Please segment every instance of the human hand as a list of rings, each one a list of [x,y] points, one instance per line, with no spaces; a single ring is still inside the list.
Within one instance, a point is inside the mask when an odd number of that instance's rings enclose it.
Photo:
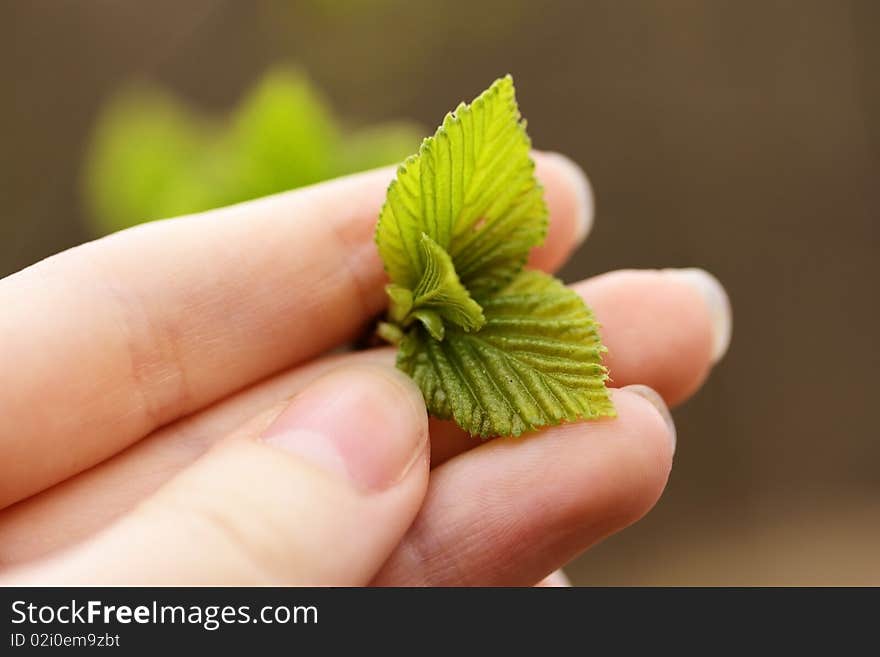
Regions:
[[[372,239],[376,219],[392,170],[380,170],[192,217],[150,223],[70,250],[0,281],[0,357],[6,382],[0,398],[0,582],[22,584],[131,584],[532,585],[597,541],[637,520],[654,504],[666,483],[676,436],[664,404],[679,403],[695,391],[726,347],[731,325],[726,297],[714,279],[695,270],[619,271],[575,284],[600,321],[615,391],[616,419],[558,426],[516,439],[502,438],[483,443],[465,435],[452,424],[428,419],[417,387],[394,368],[391,349],[329,354],[358,335],[384,307],[384,273]],[[593,201],[579,171],[561,156],[536,153],[537,173],[545,187],[551,222],[547,243],[533,252],[531,266],[551,271],[560,267],[590,227]]]

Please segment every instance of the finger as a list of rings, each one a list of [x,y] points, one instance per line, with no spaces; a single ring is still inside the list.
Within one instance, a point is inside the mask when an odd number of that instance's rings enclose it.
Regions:
[[[675,405],[685,400],[696,391],[708,375],[713,365],[721,359],[728,348],[732,331],[732,316],[730,304],[724,288],[714,276],[700,269],[667,269],[662,271],[628,270],[613,272],[593,278],[573,286],[593,309],[601,325],[600,331],[608,352],[606,359],[615,388],[641,382],[657,390],[668,404]]]
[[[395,357],[390,349],[327,357],[270,379],[183,421],[168,426],[106,462],[42,494],[22,502],[0,515],[0,562],[13,563],[38,556],[91,533],[113,520],[193,461],[215,441],[252,416],[278,403],[324,372],[343,363],[379,359],[390,364]],[[641,382],[661,392],[669,404],[683,400],[705,377],[717,352],[712,347],[729,334],[729,317],[715,320],[714,304],[694,276],[669,270],[615,272],[574,285],[593,307],[610,353],[605,355],[616,387]],[[480,444],[452,423],[430,419],[432,462],[434,466]]]
[[[329,356],[279,375],[237,394],[206,410],[162,428],[105,461],[38,494],[23,500],[0,512],[0,566],[11,566],[42,558],[90,537],[119,519],[196,461],[222,439],[255,416],[269,411],[301,391],[317,379],[340,368],[364,365],[393,366],[394,356],[390,348]]]
[[[540,153],[535,152],[536,174],[544,185],[545,198],[550,216],[547,236],[543,244],[530,252],[529,266],[552,273],[563,266],[573,251],[582,244],[591,231],[594,219],[594,200],[592,188],[586,175],[581,167],[564,155],[550,152]]]
[[[605,359],[614,388],[642,383],[659,392],[668,405],[673,406],[686,400],[702,385],[714,364],[723,357],[731,339],[732,319],[729,300],[721,284],[710,273],[696,269],[669,269],[665,270],[624,270],[609,273],[572,285],[592,309],[599,323],[603,342],[608,349]],[[432,464],[436,466],[472,447],[473,439],[451,422],[431,418]]]
[[[373,583],[379,585],[445,585],[532,586],[597,541],[637,520],[654,505],[666,483],[674,449],[674,429],[660,397],[644,388],[613,391],[619,416],[614,420],[565,425],[521,438],[491,441],[433,470],[427,497],[413,525]]]
[[[284,368],[350,339],[384,305],[384,275],[372,236],[391,170],[386,169],[333,181],[305,189],[194,216],[149,224],[73,249],[0,281],[0,358],[4,371],[15,373],[15,382],[0,399],[0,463],[15,463],[0,476],[0,508],[97,463],[155,429]],[[537,265],[551,267],[561,265],[578,236],[583,236],[585,181],[578,182],[575,169],[558,156],[536,154],[538,175],[544,185],[552,218],[546,249],[535,256]]]
[[[84,584],[217,585],[364,585],[371,579],[408,527],[418,509],[428,481],[427,418],[418,389],[408,378],[389,367],[362,367],[340,369],[307,387],[281,412],[258,418],[218,445],[119,523],[73,552],[12,575],[11,583]]]

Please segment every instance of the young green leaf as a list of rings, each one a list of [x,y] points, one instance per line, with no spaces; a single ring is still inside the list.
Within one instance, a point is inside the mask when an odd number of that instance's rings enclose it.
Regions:
[[[450,256],[462,284],[475,300],[507,283],[523,267],[530,249],[541,242],[546,232],[547,213],[541,189],[534,176],[534,165],[529,156],[530,143],[515,100],[512,77],[508,76],[497,81],[469,105],[463,104],[447,115],[433,137],[424,140],[418,154],[406,160],[389,188],[376,233],[379,250],[391,280],[411,290],[422,277],[426,266],[425,256],[420,244],[422,234],[426,234]]]
[[[605,348],[601,343],[593,317],[580,297],[552,276],[534,271],[523,271],[507,287],[483,303],[486,324],[477,333],[467,333],[451,326],[442,341],[435,340],[422,328],[413,329],[404,337],[398,357],[398,366],[415,380],[423,392],[429,411],[437,417],[455,420],[458,425],[473,435],[487,436],[514,435],[561,422],[615,415],[605,384],[608,372],[601,362]]]
[[[390,322],[380,324],[379,334],[399,346],[398,366],[418,383],[432,415],[453,420],[470,434],[483,436],[514,435],[561,422],[615,415],[605,384],[608,374],[602,363],[603,348],[593,317],[581,298],[550,275],[522,270],[531,248],[542,242],[548,215],[529,155],[530,144],[516,104],[512,80],[508,75],[495,83],[469,105],[462,104],[446,118],[433,137],[425,139],[418,154],[406,160],[391,185],[376,230],[377,245],[392,282],[388,287]]]
[[[412,291],[395,284],[388,285],[387,291],[391,302],[389,312],[391,319],[406,327],[415,319],[420,320],[435,339],[442,340],[444,335],[444,320],[468,331],[479,329],[484,323],[482,308],[471,297],[460,281],[449,255],[427,235],[423,233],[420,242],[425,268],[421,279]]]
[[[179,99],[158,88],[138,86],[115,95],[101,111],[88,150],[84,180],[89,219],[98,233],[108,233],[149,220],[203,211],[302,186],[330,178],[400,161],[419,144],[421,131],[407,123],[386,123],[353,131],[344,128],[313,83],[301,72],[284,67],[271,70],[247,93],[228,117],[198,113]]]

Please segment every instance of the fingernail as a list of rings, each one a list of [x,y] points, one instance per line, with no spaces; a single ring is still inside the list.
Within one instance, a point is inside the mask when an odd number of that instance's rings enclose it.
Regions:
[[[701,294],[709,310],[713,328],[713,342],[712,363],[717,363],[725,354],[729,346],[732,335],[732,312],[729,298],[722,284],[712,274],[702,269],[694,268],[667,270],[668,271],[693,287]]]
[[[570,587],[572,586],[571,582],[565,573],[561,570],[556,570],[538,583],[536,586],[541,587]]]
[[[675,425],[673,418],[669,410],[662,397],[654,390],[646,385],[634,384],[622,388],[622,389],[641,396],[652,404],[661,416],[668,427],[674,452],[676,445],[677,437]]]
[[[414,384],[395,370],[377,366],[339,369],[321,378],[298,395],[264,432],[262,438],[267,443],[288,451],[327,471],[348,478],[358,489],[374,492],[384,490],[401,480],[425,451],[427,440],[427,416],[421,396]]]
[[[553,155],[561,165],[561,169],[569,179],[576,196],[576,218],[574,238],[576,246],[582,244],[589,234],[592,228],[594,220],[594,196],[592,187],[583,169],[575,162],[561,153],[553,153]]]

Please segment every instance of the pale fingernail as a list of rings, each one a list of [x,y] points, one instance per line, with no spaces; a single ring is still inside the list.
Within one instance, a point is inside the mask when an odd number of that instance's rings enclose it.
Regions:
[[[674,420],[663,398],[655,390],[645,385],[635,384],[623,387],[622,389],[640,396],[650,402],[662,417],[668,428],[674,452],[676,446],[677,436]]]
[[[561,570],[556,570],[539,582],[536,586],[539,587],[570,587],[572,586],[571,582],[565,573]]]
[[[266,442],[295,454],[325,470],[346,477],[362,490],[381,491],[400,481],[426,450],[427,440],[427,416],[420,393],[411,381],[393,369],[377,366],[360,366],[338,370],[323,377],[301,392],[264,432],[262,438]]]
[[[701,294],[709,310],[712,322],[713,332],[713,340],[712,363],[717,363],[725,354],[729,346],[732,335],[732,312],[729,298],[722,284],[711,274],[703,269],[695,268],[666,270],[672,274],[693,287]]]
[[[561,165],[561,169],[569,180],[576,197],[574,240],[576,245],[582,244],[591,231],[594,221],[594,196],[592,187],[583,169],[575,162],[562,153],[551,153]]]

